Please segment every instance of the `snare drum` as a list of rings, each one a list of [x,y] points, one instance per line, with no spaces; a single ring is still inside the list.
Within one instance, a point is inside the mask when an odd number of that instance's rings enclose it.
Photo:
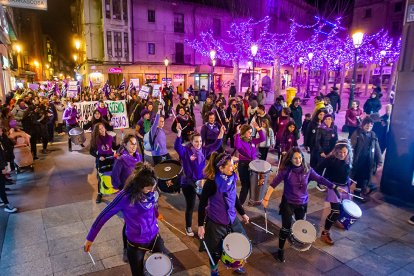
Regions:
[[[317,236],[316,229],[310,222],[303,220],[297,220],[293,225],[291,230],[291,234],[289,238],[289,242],[290,242],[292,247],[297,250],[300,251],[305,251],[309,250],[312,245],[312,244],[316,239]]]
[[[271,170],[271,164],[266,161],[262,160],[254,160],[249,163],[250,177],[250,191],[249,202],[254,205],[259,205],[263,199],[267,190],[268,186],[268,177]]]
[[[340,217],[338,220],[344,227],[347,231],[362,215],[362,211],[357,204],[350,200],[346,199],[342,201],[342,202],[340,210]]]
[[[173,271],[173,267],[172,263],[170,259],[167,255],[160,253],[154,253],[149,256],[145,262],[145,275],[156,276],[166,276],[171,275],[172,271]]]
[[[221,258],[222,263],[227,267],[233,269],[237,269],[243,267],[247,259],[252,252],[252,246],[250,242],[246,236],[240,233],[229,233],[223,241],[223,250]]]
[[[174,193],[180,190],[179,176],[183,170],[180,162],[176,160],[165,160],[155,166],[154,169],[155,174],[159,180],[158,185],[161,191],[168,193]],[[171,185],[167,184],[170,179],[173,183]]]
[[[85,134],[83,129],[79,127],[74,127],[76,128],[72,128],[69,132],[69,136],[71,140],[75,145],[79,145],[83,144],[86,140]]]
[[[198,180],[195,182],[196,186],[196,192],[199,196],[200,195],[202,194],[202,190],[206,180],[204,179],[200,179],[202,180]]]

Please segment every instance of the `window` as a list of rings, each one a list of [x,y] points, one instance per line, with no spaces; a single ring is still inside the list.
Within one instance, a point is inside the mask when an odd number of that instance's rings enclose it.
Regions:
[[[111,18],[111,11],[110,0],[105,0],[105,17],[107,18]]]
[[[178,13],[174,13],[174,32],[180,33],[184,33],[184,14]]]
[[[120,32],[114,32],[114,49],[115,57],[120,58],[122,57],[122,33]]]
[[[148,10],[148,22],[155,22],[155,10]]]
[[[155,55],[155,43],[148,43],[148,54],[151,55]]]
[[[107,53],[109,57],[112,57],[113,56],[112,51],[112,33],[111,31],[107,31],[106,37],[107,41]]]
[[[121,20],[121,0],[112,0],[112,19],[114,19]]]
[[[122,6],[123,20],[126,22],[128,22],[128,9],[127,0],[123,0],[122,2]]]
[[[127,58],[129,57],[129,40],[128,33],[125,32],[124,35],[124,57]]]
[[[368,8],[370,9],[365,9],[365,13],[364,18],[371,18],[372,16],[372,9]]]
[[[217,36],[221,36],[221,20],[219,19],[213,19],[213,35]]]
[[[396,2],[394,5],[394,12],[397,13],[402,11],[403,9],[403,3],[401,0],[400,2]]]
[[[175,62],[181,64],[185,63],[184,62],[184,44],[182,43],[176,43],[175,46]]]

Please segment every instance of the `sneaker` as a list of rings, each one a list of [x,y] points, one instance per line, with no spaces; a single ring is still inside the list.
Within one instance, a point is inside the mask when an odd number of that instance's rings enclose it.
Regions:
[[[317,190],[321,192],[325,192],[327,190],[326,187],[319,184],[317,184],[316,187]]]
[[[285,261],[284,255],[284,251],[283,249],[279,249],[277,253],[277,257],[280,262],[284,263]]]
[[[17,212],[17,208],[16,208],[9,204],[7,204],[6,206],[5,204],[4,211],[9,213],[13,213]]]
[[[242,267],[239,268],[234,271],[234,272],[238,274],[246,274],[246,270]]]
[[[123,262],[128,263],[129,261],[128,262],[127,250],[125,247],[123,250]]]
[[[408,223],[412,224],[413,226],[414,224],[414,216],[411,216],[409,220],[408,219]]]
[[[320,237],[321,241],[322,241],[329,245],[334,245],[334,241],[331,239],[330,234],[328,231],[322,231],[321,238]]]
[[[102,194],[97,194],[96,201],[97,204],[101,203],[102,199]]]
[[[194,232],[193,232],[191,227],[186,227],[185,231],[187,236],[192,237],[194,236]]]
[[[0,207],[3,207],[5,205],[4,202],[0,202]]]

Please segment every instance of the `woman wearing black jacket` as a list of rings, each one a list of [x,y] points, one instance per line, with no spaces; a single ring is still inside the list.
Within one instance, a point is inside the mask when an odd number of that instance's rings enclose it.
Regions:
[[[324,110],[323,108],[316,111],[315,115],[312,119],[307,127],[307,129],[304,138],[304,145],[307,151],[310,153],[313,151],[315,145],[316,139],[316,133],[318,128],[321,124],[326,113],[327,113],[325,109]],[[317,156],[313,155],[313,159],[311,154],[310,165],[313,168],[315,168],[318,162],[318,160]]]
[[[98,123],[103,123],[107,131],[108,130],[110,129],[110,126],[109,122],[104,119],[98,109],[93,112],[93,115],[88,118],[88,122],[87,123],[83,125],[83,129],[86,130],[91,129],[93,132],[94,126]]]
[[[338,138],[337,126],[334,123],[333,118],[331,114],[326,114],[323,119],[322,123],[317,130],[316,134],[314,147],[311,153],[311,160],[313,154],[318,160],[318,164],[325,158],[329,155],[334,148]],[[321,175],[322,171],[316,170],[317,173]]]
[[[302,127],[302,115],[303,113],[302,108],[300,105],[300,98],[296,97],[295,97],[289,107],[291,111],[290,116],[294,121],[295,122],[297,137],[298,140],[300,136],[300,130]]]

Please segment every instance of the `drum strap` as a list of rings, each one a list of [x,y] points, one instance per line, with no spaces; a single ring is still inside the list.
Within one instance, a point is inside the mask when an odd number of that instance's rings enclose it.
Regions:
[[[151,249],[139,246],[138,245],[133,243],[128,240],[127,241],[128,244],[133,247],[144,251],[148,251],[152,253],[154,249],[156,243],[159,236],[158,233],[155,239]]]

